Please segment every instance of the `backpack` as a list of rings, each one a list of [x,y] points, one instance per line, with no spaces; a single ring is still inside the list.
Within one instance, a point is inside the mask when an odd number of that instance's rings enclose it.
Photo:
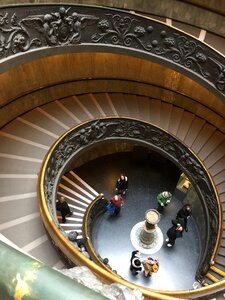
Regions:
[[[106,205],[106,209],[109,214],[112,215],[115,213],[115,206],[110,203]]]

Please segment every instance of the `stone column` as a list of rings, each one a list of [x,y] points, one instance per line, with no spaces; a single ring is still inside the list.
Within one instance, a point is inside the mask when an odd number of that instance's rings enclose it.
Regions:
[[[145,216],[145,222],[142,230],[140,234],[140,238],[141,242],[147,245],[149,245],[154,241],[154,237],[156,230],[158,222],[159,224],[160,219],[160,215],[157,210],[151,209],[150,209],[146,211]]]

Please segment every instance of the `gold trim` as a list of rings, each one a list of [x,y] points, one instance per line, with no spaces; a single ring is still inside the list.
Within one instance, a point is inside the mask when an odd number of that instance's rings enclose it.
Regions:
[[[207,273],[206,276],[208,278],[212,281],[215,282],[219,282],[219,279],[217,278],[213,275],[209,273]]]
[[[103,268],[109,272],[113,274],[115,274],[115,273],[106,266],[99,258],[96,253],[89,237],[87,225],[88,223],[88,219],[90,212],[92,208],[96,203],[96,202],[101,201],[101,199],[103,196],[103,194],[101,194],[94,200],[93,200],[86,210],[85,212],[82,229],[83,229],[84,235],[87,239],[86,243],[88,249],[91,253],[92,258],[94,258],[94,262],[95,261]],[[116,275],[121,278],[120,276],[116,274]]]
[[[155,290],[151,290],[134,284],[126,280],[121,278],[107,268],[107,270],[100,267],[98,265],[87,258],[76,249],[66,238],[58,229],[54,222],[52,217],[49,212],[46,204],[44,192],[44,175],[46,171],[47,164],[55,148],[60,141],[73,130],[86,124],[90,122],[90,119],[77,125],[65,132],[53,145],[48,152],[42,165],[41,170],[39,175],[38,188],[38,200],[40,212],[42,219],[46,229],[51,237],[55,243],[68,258],[73,262],[80,265],[85,265],[102,280],[107,283],[111,283],[116,282],[124,285],[132,289],[139,289],[143,294],[146,299],[159,299],[163,300],[176,299],[180,299],[180,300],[192,297],[203,296],[209,293],[213,293],[218,290],[225,288],[225,281],[220,281],[209,286],[200,288],[196,290],[183,290],[177,291]],[[136,120],[154,126],[171,135],[169,132],[154,124],[141,120],[134,118],[119,116],[121,117],[109,116],[104,118],[94,119],[92,121],[104,119],[117,119],[123,118],[131,120]],[[195,155],[198,160],[200,159]]]
[[[221,270],[214,266],[211,266],[210,269],[214,272],[222,276],[223,277],[225,277],[225,272]]]

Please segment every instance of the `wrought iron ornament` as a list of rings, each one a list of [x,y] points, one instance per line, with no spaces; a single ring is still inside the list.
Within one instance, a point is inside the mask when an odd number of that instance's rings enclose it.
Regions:
[[[124,47],[136,51],[138,50],[155,58],[162,59],[184,69],[190,73],[195,74],[218,92],[224,96],[225,94],[225,65],[224,58],[199,41],[172,28],[156,21],[147,19],[117,10],[103,8],[79,6],[62,6],[48,5],[34,6],[0,8],[0,58],[6,58],[19,53],[23,53],[30,50],[51,47],[68,46],[80,44],[92,44],[111,45],[115,47]]]
[[[189,177],[195,188],[209,217],[208,220],[208,228],[209,232],[207,234],[210,238],[208,244],[205,249],[205,253],[204,260],[200,269],[205,269],[205,265],[209,264],[216,242],[218,227],[218,223],[219,213],[217,203],[216,196],[209,177],[204,168],[195,156],[181,143],[178,140],[162,130],[150,124],[127,118],[108,118],[95,121],[91,121],[78,127],[71,131],[56,145],[47,165],[44,181],[44,188],[46,200],[49,208],[53,216],[55,211],[55,195],[60,177],[63,173],[65,166],[72,162],[78,153],[88,147],[107,140],[123,140],[137,142],[155,150],[168,158],[180,167],[185,174]]]

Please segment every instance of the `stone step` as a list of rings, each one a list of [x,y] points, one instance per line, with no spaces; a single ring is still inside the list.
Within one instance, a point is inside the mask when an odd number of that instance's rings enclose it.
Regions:
[[[196,152],[197,153],[199,153],[204,146],[211,137],[216,131],[215,127],[207,123],[206,122],[200,131],[193,144],[192,145],[192,150]]]

